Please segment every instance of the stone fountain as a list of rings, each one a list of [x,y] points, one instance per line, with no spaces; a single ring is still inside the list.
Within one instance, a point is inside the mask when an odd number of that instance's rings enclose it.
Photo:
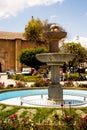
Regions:
[[[52,24],[50,27],[50,29],[44,32],[44,37],[49,40],[49,53],[45,53],[37,54],[36,57],[39,61],[47,63],[47,65],[51,67],[51,83],[48,89],[48,100],[56,102],[62,102],[63,100],[63,90],[60,83],[60,79],[59,68],[61,64],[62,66],[64,62],[72,60],[74,57],[74,55],[72,54],[64,54],[58,53],[59,47],[59,41],[64,38],[66,37],[67,33],[57,24]]]

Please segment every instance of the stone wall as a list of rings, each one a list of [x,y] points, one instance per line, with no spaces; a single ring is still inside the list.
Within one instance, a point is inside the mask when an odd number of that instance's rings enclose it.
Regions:
[[[16,39],[0,39],[0,72],[5,72],[9,69],[13,69],[17,71],[18,72],[20,72],[22,67],[18,60],[18,56],[21,50],[25,49],[36,48],[38,46],[44,47],[44,44],[40,45],[38,45],[34,43],[29,42],[28,40]]]

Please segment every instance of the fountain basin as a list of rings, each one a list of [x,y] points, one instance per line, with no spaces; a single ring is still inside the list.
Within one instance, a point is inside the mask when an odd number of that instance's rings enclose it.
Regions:
[[[44,33],[43,32],[44,37],[48,39],[55,39],[59,40],[66,37],[67,33],[64,31],[48,31]]]
[[[56,64],[57,63],[61,63],[59,64],[66,62],[67,61],[71,61],[75,56],[76,55],[69,53],[71,54],[67,53],[63,54],[65,53],[61,54],[62,53],[43,53],[41,54],[37,54],[36,57],[39,61],[49,63],[47,64],[51,63]]]

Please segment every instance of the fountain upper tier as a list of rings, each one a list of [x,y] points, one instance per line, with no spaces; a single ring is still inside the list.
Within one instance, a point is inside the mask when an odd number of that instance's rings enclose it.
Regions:
[[[59,45],[59,41],[64,38],[65,38],[67,34],[68,33],[64,31],[66,30],[64,30],[57,24],[52,24],[48,30],[43,33],[44,38],[47,39],[48,39],[49,43],[49,52],[53,52],[51,53],[56,52],[58,52]]]
[[[56,53],[58,52],[59,44],[58,43],[60,39],[61,41],[61,39],[66,37],[67,33],[57,24],[52,24],[50,27],[50,29],[44,32],[44,37],[48,39],[49,41],[49,52],[51,53],[47,53],[37,54],[36,56],[39,61],[44,62],[45,62],[49,65],[60,65],[67,61],[69,61],[73,59],[75,55],[71,54],[66,54]]]
[[[48,30],[43,33],[45,34],[43,34],[45,38],[49,39],[50,41],[50,39],[53,40],[51,39],[59,41],[60,39],[65,38],[67,34],[63,28],[57,24],[55,23],[56,24],[52,24]]]
[[[60,31],[48,31],[43,34],[45,38],[49,39],[49,41],[52,40],[57,40],[57,41],[61,40],[61,39],[66,37],[67,33],[64,31],[58,32]]]

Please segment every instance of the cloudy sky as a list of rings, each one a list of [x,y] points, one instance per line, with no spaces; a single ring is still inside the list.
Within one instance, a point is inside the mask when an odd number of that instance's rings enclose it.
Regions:
[[[0,0],[0,31],[18,32],[24,32],[25,27],[30,19],[32,15],[36,20],[36,18],[40,18],[43,21],[47,19],[49,23],[55,22],[60,24],[68,33],[68,39],[72,39],[77,36],[86,37],[87,39],[87,0]]]

